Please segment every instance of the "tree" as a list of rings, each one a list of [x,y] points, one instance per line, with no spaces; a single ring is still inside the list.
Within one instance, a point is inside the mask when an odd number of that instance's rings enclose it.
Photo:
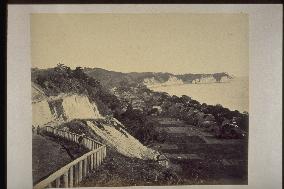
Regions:
[[[86,81],[87,80],[87,76],[83,71],[82,67],[76,67],[74,71],[73,72],[74,77],[75,77],[81,80]]]

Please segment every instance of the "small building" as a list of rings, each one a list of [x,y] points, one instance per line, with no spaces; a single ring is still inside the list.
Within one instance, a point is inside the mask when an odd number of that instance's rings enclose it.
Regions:
[[[163,166],[167,168],[169,167],[169,160],[168,159],[165,155],[161,154],[163,155],[158,155],[157,158],[158,163]]]

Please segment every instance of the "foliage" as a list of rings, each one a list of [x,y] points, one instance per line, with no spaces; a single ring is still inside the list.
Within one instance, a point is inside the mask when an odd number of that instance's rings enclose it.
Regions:
[[[226,77],[230,78],[232,77],[228,74],[224,72],[220,73],[208,74],[191,74],[175,75],[170,73],[154,72],[136,72],[126,73],[111,71],[106,70],[99,68],[86,68],[85,67],[84,72],[91,77],[98,79],[103,85],[110,88],[115,87],[116,87],[121,84],[121,82],[128,84],[132,84],[143,83],[144,79],[149,78],[154,78],[156,81],[163,82],[167,81],[170,77],[176,77],[186,83],[190,83],[194,80],[196,79],[200,79],[203,77],[213,77],[217,80],[215,81],[220,81],[222,77],[226,76]]]
[[[154,127],[154,123],[148,119],[147,120],[147,115],[142,112],[141,110],[133,109],[131,105],[129,105],[129,106],[125,112],[118,117],[116,118],[118,119],[126,126],[126,130],[133,136],[139,140],[141,142],[145,144],[148,144],[154,141],[158,141],[158,136],[159,134],[155,131]]]
[[[88,76],[84,73],[82,68],[80,67],[75,68],[75,70],[72,70],[68,67],[62,64],[59,64],[54,68],[43,70],[32,70],[32,81],[39,85],[44,91],[48,96],[55,96],[61,93],[72,93],[83,94],[89,96],[90,100],[94,101],[98,106],[99,111],[104,115],[111,115],[115,109],[119,109],[120,106],[119,101],[115,96],[108,92],[108,90],[101,86],[100,82],[95,79]]]
[[[59,64],[54,68],[44,70],[36,69],[32,69],[32,80],[42,88],[47,95],[57,95],[61,93],[73,93],[84,94],[97,104],[99,110],[102,115],[110,115],[115,117],[125,125],[129,133],[145,144],[154,140],[158,140],[162,137],[153,129],[153,123],[149,122],[147,116],[152,115],[155,111],[154,106],[159,106],[162,111],[160,116],[170,117],[183,120],[190,124],[198,126],[203,119],[205,115],[213,115],[217,125],[222,125],[223,121],[234,119],[242,130],[248,132],[248,113],[241,113],[237,111],[232,111],[219,105],[212,105],[202,104],[188,96],[184,95],[180,97],[176,96],[169,96],[167,93],[155,92],[149,89],[144,85],[140,83],[145,77],[155,76],[161,80],[166,79],[169,73],[132,73],[126,74],[118,72],[114,72],[101,69],[83,69],[79,66],[73,70],[63,64]],[[185,74],[180,78],[201,77],[203,74],[196,75]],[[109,89],[115,85],[116,93],[112,93]],[[215,74],[216,77],[220,77],[225,74]],[[125,112],[125,107],[127,107]]]

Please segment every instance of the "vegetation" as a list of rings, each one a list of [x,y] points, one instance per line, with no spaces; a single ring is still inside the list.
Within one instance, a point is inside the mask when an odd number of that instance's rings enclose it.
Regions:
[[[152,72],[139,72],[141,73],[135,72],[126,73],[110,71],[99,68],[83,68],[84,72],[89,76],[95,78],[101,82],[102,84],[111,88],[113,87],[117,87],[121,82],[124,82],[129,84],[133,84],[142,83],[145,78],[154,78],[156,81],[161,82],[165,82],[171,77],[176,77],[181,80],[185,83],[192,83],[192,81],[196,79],[200,79],[203,77],[209,77],[211,76],[215,78],[218,83],[220,81],[222,77],[227,76],[225,77],[231,78],[231,76],[224,72],[220,73],[208,74],[188,74],[176,75],[169,73],[164,73],[160,72],[156,73]]]
[[[118,72],[114,72],[101,69],[90,69],[78,67],[73,70],[62,64],[58,64],[57,67],[44,70],[32,69],[32,81],[39,85],[48,96],[57,95],[61,93],[74,93],[87,95],[92,101],[96,103],[101,114],[105,116],[109,115],[115,117],[125,125],[128,132],[145,144],[155,141],[160,141],[163,137],[153,129],[153,123],[147,118],[152,115],[170,117],[183,120],[192,125],[198,126],[202,126],[203,122],[208,121],[212,124],[217,125],[221,128],[224,123],[229,123],[234,121],[240,130],[248,132],[248,120],[249,116],[247,112],[241,113],[237,111],[232,111],[219,105],[214,105],[201,104],[197,101],[185,95],[179,97],[175,96],[170,96],[166,93],[156,92],[152,91],[140,82],[145,78],[153,76],[158,80],[165,80],[172,74],[166,73],[130,73],[126,74]],[[200,77],[205,74],[187,74],[178,76],[184,80],[189,80],[196,77]],[[226,73],[213,74],[218,79]]]
[[[110,121],[109,117],[115,117],[124,125],[127,132],[144,144],[149,146],[173,144],[178,146],[178,149],[161,150],[162,153],[189,153],[198,154],[202,160],[187,160],[174,158],[169,160],[178,167],[170,169],[163,167],[154,161],[147,161],[126,157],[118,153],[114,149],[108,148],[108,156],[100,167],[80,184],[80,186],[118,186],[196,184],[219,184],[219,178],[223,178],[225,172],[231,177],[246,181],[247,171],[246,163],[247,157],[247,144],[245,139],[238,143],[226,144],[225,140],[219,140],[213,137],[212,141],[217,140],[222,143],[208,145],[199,137],[197,131],[195,136],[173,134],[165,131],[157,131],[157,118],[171,118],[176,121],[180,120],[185,125],[192,125],[198,130],[204,127],[210,132],[214,132],[217,137],[228,138],[238,137],[243,135],[232,135],[232,131],[241,131],[248,132],[249,113],[245,112],[232,111],[219,105],[212,105],[202,104],[188,96],[184,95],[180,97],[161,92],[154,92],[141,83],[145,77],[153,77],[159,81],[166,81],[171,74],[165,73],[130,73],[126,74],[98,69],[89,69],[78,67],[73,70],[62,64],[58,64],[57,67],[43,70],[39,69],[32,69],[32,81],[41,87],[47,96],[55,96],[64,93],[72,93],[86,95],[92,101],[96,103],[100,112],[106,119],[73,120],[62,124],[58,127],[80,134],[84,133],[85,135],[98,141],[103,140],[95,134],[91,128],[87,126],[86,121],[92,121],[101,129],[105,129],[100,125]],[[74,144],[54,138],[48,137],[61,145],[72,158],[84,151],[75,151]],[[177,76],[184,81],[188,82],[196,77],[201,77],[205,74],[188,74]],[[234,166],[224,166],[223,160],[240,159]],[[121,125],[110,124],[127,137],[126,133],[121,129]],[[58,101],[49,102],[49,106],[56,106],[62,102]],[[217,81],[221,79],[222,73],[213,75]],[[234,123],[238,127],[231,127]],[[56,111],[65,111],[61,108]]]
[[[179,177],[173,170],[165,168],[154,161],[148,161],[142,160],[135,158],[130,158],[122,155],[111,149],[108,149],[108,155],[101,166],[98,167],[98,170],[93,173],[87,178],[80,183],[80,187],[99,187],[108,186],[106,187],[116,186],[114,187],[123,186],[156,185],[175,185],[179,184]]]
[[[91,101],[96,102],[96,103],[101,114],[106,115],[111,115],[113,111],[119,111],[115,109],[120,107],[118,99],[115,96],[108,92],[108,90],[101,85],[100,82],[93,78],[87,76],[83,71],[81,67],[78,67],[74,70],[72,70],[68,67],[58,63],[57,67],[44,70],[34,69],[32,71],[32,81],[40,86],[44,91],[46,95],[51,96],[55,96],[61,93],[74,93],[87,95]]]
[[[236,137],[242,137],[243,131],[248,133],[248,122],[249,116],[247,112],[241,113],[238,111],[232,111],[219,105],[213,105],[201,104],[197,101],[185,95],[179,97],[174,95],[170,96],[165,93],[154,92],[143,86],[138,86],[134,87],[124,84],[123,87],[117,86],[115,94],[121,101],[127,102],[128,106],[125,112],[119,116],[116,117],[130,128],[130,132],[141,141],[144,142],[158,141],[159,137],[159,134],[155,132],[152,128],[153,123],[149,124],[148,116],[154,115],[164,117],[169,117],[186,121],[189,125],[202,126],[206,123],[216,126],[217,125],[219,129],[215,136],[226,138],[231,138],[230,135],[220,135],[220,131],[225,123],[231,123],[234,121],[237,126],[233,128],[240,134],[233,136]],[[145,133],[141,134],[141,127],[147,133],[147,137],[143,136]],[[160,111],[156,108],[159,107]]]

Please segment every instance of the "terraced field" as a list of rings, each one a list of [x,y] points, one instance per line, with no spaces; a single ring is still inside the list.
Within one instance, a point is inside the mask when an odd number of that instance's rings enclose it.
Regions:
[[[175,170],[179,174],[183,181],[183,184],[247,184],[247,141],[243,139],[217,139],[212,134],[202,131],[202,129],[184,123],[178,120],[177,121],[159,118],[155,127],[158,132],[166,133],[165,142],[162,144],[155,144],[154,148],[163,152],[170,161],[170,167]]]

